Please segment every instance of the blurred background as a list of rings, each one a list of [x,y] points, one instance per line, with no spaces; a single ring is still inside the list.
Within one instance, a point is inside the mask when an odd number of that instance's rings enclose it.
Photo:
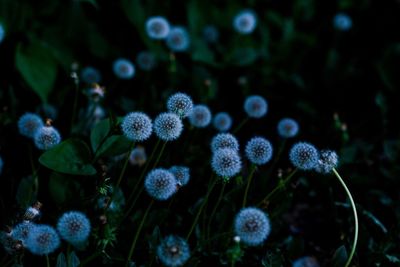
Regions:
[[[0,0],[0,154],[8,167],[1,175],[1,224],[6,223],[17,208],[15,196],[21,178],[30,174],[30,162],[24,159],[26,150],[17,132],[15,121],[26,111],[40,112],[48,117],[54,116],[54,123],[65,138],[69,135],[70,120],[75,93],[78,89],[79,118],[84,118],[89,106],[87,91],[92,85],[84,79],[83,69],[94,67],[101,78],[95,81],[106,89],[99,118],[111,113],[120,117],[133,110],[145,110],[152,118],[165,109],[165,100],[172,92],[181,91],[190,94],[197,103],[206,103],[213,112],[229,111],[236,125],[245,117],[242,109],[244,98],[251,94],[260,94],[268,100],[269,110],[267,117],[259,122],[249,124],[240,134],[245,140],[256,134],[266,135],[276,142],[276,123],[283,117],[292,117],[300,123],[299,140],[308,140],[319,147],[335,149],[341,158],[340,170],[351,190],[360,212],[360,241],[354,266],[399,266],[400,174],[400,129],[399,125],[400,103],[399,80],[400,56],[400,0],[341,0],[319,1],[315,0],[215,1],[191,0],[187,1],[93,0],[56,1]],[[281,242],[277,247],[286,246],[285,258],[290,259],[307,254],[315,255],[323,266],[330,266],[335,251],[352,233],[352,219],[342,190],[333,178],[307,174],[307,178],[300,176],[290,200],[283,196],[281,201],[287,201],[287,209],[281,212],[277,236]],[[171,24],[186,27],[191,42],[187,51],[174,53],[161,41],[150,39],[145,30],[146,20],[152,16],[165,16]],[[233,30],[232,19],[243,9],[253,9],[257,18],[257,26],[251,34],[241,35]],[[118,57],[132,60],[136,68],[134,78],[127,80],[118,79],[113,72],[113,63]],[[155,66],[149,70],[139,67],[138,56],[144,50],[154,55]],[[289,262],[276,257],[280,252],[271,248],[272,260],[262,250],[253,253],[267,257],[265,266],[279,266]],[[200,148],[193,148],[194,158]],[[198,142],[208,144],[197,135]],[[3,185],[13,184],[12,190]],[[250,267],[253,259],[247,259]]]

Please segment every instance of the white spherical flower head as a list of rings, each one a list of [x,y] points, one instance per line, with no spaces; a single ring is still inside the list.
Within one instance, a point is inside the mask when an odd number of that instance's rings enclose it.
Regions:
[[[152,132],[152,122],[151,120],[145,113],[141,112],[132,112],[127,115],[124,118],[121,125],[122,130],[125,136],[129,139],[133,141],[143,141],[149,138]]]
[[[242,10],[242,11],[238,13],[235,17],[233,21],[233,26],[236,31],[241,34],[249,34],[253,32],[256,27],[257,23],[257,19],[255,13],[251,10]]]
[[[120,58],[115,61],[113,65],[113,69],[114,73],[118,78],[123,79],[131,79],[135,74],[135,68],[132,62],[126,59]]]
[[[209,125],[211,121],[212,116],[211,112],[207,106],[203,105],[196,105],[193,109],[189,116],[189,122],[195,127],[199,128],[203,128]]]
[[[237,214],[235,219],[234,226],[235,233],[239,236],[241,241],[247,245],[251,246],[255,246],[260,245],[265,241],[270,233],[271,228],[269,219],[266,213],[261,210],[257,208],[250,207],[243,209]]]
[[[336,14],[333,20],[334,27],[339,30],[343,31],[347,31],[351,29],[352,27],[352,20],[347,14],[343,13],[340,13]]]
[[[252,118],[260,118],[266,115],[268,110],[268,104],[266,100],[261,96],[257,95],[253,95],[248,97],[247,97],[244,104],[244,109],[248,116]]]
[[[167,37],[166,42],[167,46],[174,52],[181,52],[185,51],[189,48],[190,42],[190,40],[189,35],[187,31],[184,27],[176,26],[171,29],[170,32]]]
[[[148,51],[142,51],[137,55],[136,62],[139,68],[145,71],[149,71],[153,70],[156,66],[157,64],[156,57],[152,52]]]
[[[175,140],[181,135],[183,128],[183,124],[180,118],[174,113],[163,113],[159,115],[158,116],[154,122],[154,130],[156,134],[161,140],[166,141],[171,141]]]
[[[193,107],[193,102],[190,96],[184,93],[176,93],[169,97],[167,101],[167,110],[176,114],[181,118],[185,118],[185,117],[189,116],[190,113],[192,113]]]
[[[232,125],[232,119],[230,115],[228,113],[224,112],[221,112],[216,114],[213,120],[213,125],[218,131],[223,132],[229,131]]]
[[[160,16],[155,16],[149,18],[146,23],[146,31],[148,35],[151,39],[158,39],[156,40],[164,39],[168,36],[170,31],[170,27],[169,23],[164,17]]]

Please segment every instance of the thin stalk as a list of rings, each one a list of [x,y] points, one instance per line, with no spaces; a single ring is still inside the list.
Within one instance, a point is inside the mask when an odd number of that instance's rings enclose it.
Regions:
[[[50,267],[50,263],[49,256],[47,255],[45,256],[46,260],[46,266],[49,267]]]
[[[224,180],[223,182],[218,199],[211,213],[208,224],[207,225],[207,238],[209,238],[210,234],[211,226],[213,218],[223,198],[225,190],[226,184],[226,183]]]
[[[255,164],[254,163],[251,167],[251,168],[247,181],[248,179],[243,199],[242,205],[243,209],[246,205],[248,193],[252,179],[254,175],[254,173],[257,168]]]
[[[256,205],[259,206],[264,203],[268,201],[274,194],[287,184],[297,171],[297,169],[295,169],[283,180],[284,181],[280,180],[277,186],[264,198]]]
[[[166,140],[163,144],[161,149],[156,160],[153,165],[153,169],[157,166],[160,160],[162,155],[163,155],[167,142]]]
[[[355,226],[354,238],[350,254],[347,261],[345,265],[345,267],[349,266],[355,253],[356,248],[357,244],[359,227],[358,224],[358,216],[356,206],[353,199],[351,194],[343,179],[341,177],[335,168],[331,169],[345,190],[348,197],[350,201],[353,212],[354,218],[354,228]]]
[[[211,175],[211,180],[213,180],[210,185],[206,194],[205,198],[204,198],[202,203],[191,226],[191,227],[186,237],[186,240],[189,240],[190,237],[193,232],[194,229],[198,221],[202,211],[204,207],[208,200],[208,198],[210,194],[216,183],[217,179],[214,179],[213,175],[212,177]]]
[[[247,118],[243,119],[241,123],[233,130],[233,134],[235,134],[249,121],[249,117],[245,117]]]
[[[127,166],[129,161],[130,155],[130,153],[134,147],[135,143],[136,142],[132,142],[126,157],[123,167],[121,171],[118,179],[117,182],[114,187],[113,193],[107,202],[104,209],[105,209],[106,212],[117,192],[117,188],[119,187],[123,177],[126,171]]]
[[[154,202],[154,198],[150,203],[146,211],[145,212],[137,230],[134,238],[132,242],[128,256],[126,261],[126,265],[124,266],[128,267],[134,251],[138,238],[145,222],[147,216]]]
[[[71,125],[70,130],[72,134],[72,132],[74,123],[77,109],[78,107],[79,89],[79,82],[76,81],[75,83],[75,87],[74,98],[72,114],[71,119]]]

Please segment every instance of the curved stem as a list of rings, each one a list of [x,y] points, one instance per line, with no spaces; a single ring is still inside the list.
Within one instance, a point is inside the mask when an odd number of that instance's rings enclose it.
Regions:
[[[210,194],[216,183],[217,178],[216,180],[212,175],[210,179],[214,181],[211,181],[211,185],[210,185],[201,205],[191,226],[191,227],[186,237],[186,240],[190,240],[189,239],[198,221],[202,211],[204,207],[208,200],[208,198]]]
[[[244,195],[242,205],[243,209],[246,205],[248,193],[252,179],[254,175],[254,173],[257,167],[253,164],[252,166],[247,180],[248,180]]]
[[[146,211],[145,212],[137,230],[134,238],[132,242],[128,256],[126,261],[126,265],[124,266],[128,267],[136,245],[138,238],[145,222],[147,216],[154,202],[154,198],[150,203]]]
[[[213,209],[209,219],[209,221],[207,225],[207,238],[209,238],[210,234],[210,230],[213,218],[219,206],[221,201],[222,201],[226,185],[226,183],[227,182],[223,181],[223,185],[222,185],[220,193],[217,201],[215,205],[214,204],[214,209]]]
[[[353,212],[354,218],[355,229],[354,238],[350,254],[347,261],[345,265],[345,267],[348,267],[350,264],[355,253],[358,237],[358,218],[356,206],[353,199],[351,194],[343,179],[341,177],[335,168],[331,169],[345,190],[348,197],[350,201]]]
[[[248,122],[249,118],[250,117],[245,117],[247,118],[243,119],[243,121],[234,129],[232,133],[235,134]]]
[[[117,188],[119,187],[126,170],[129,160],[132,149],[134,148],[135,142],[132,142],[128,152],[122,169],[119,177],[116,184],[114,186],[113,193],[106,203],[104,210],[107,211],[111,203],[117,192]]]
[[[283,180],[284,181],[280,180],[277,186],[264,198],[256,205],[258,206],[266,202],[278,191],[287,184],[297,171],[297,169],[295,169]]]

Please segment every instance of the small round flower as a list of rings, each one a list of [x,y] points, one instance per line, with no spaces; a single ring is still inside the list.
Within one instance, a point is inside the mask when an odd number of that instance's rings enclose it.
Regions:
[[[320,266],[316,258],[308,256],[306,256],[298,259],[293,262],[292,267],[318,267]]]
[[[1,156],[0,157],[0,175],[1,175],[4,163]]]
[[[236,216],[234,224],[234,231],[240,238],[243,243],[250,246],[256,246],[262,244],[267,238],[270,233],[271,228],[269,219],[266,213],[257,208],[249,207],[247,208],[243,208]]]
[[[18,121],[18,126],[20,134],[30,138],[33,138],[36,132],[39,128],[43,127],[44,124],[42,119],[36,114],[32,113],[26,113],[20,117]]]
[[[215,26],[211,25],[208,25],[203,28],[203,36],[206,41],[206,42],[211,43],[215,43],[218,41],[219,37],[219,32],[217,28]]]
[[[162,263],[166,266],[170,267],[183,266],[190,257],[190,249],[187,241],[180,237],[172,235],[169,235],[162,240],[160,245],[157,248],[157,255]]]
[[[189,182],[190,176],[190,170],[188,167],[182,166],[172,166],[169,170],[175,177],[177,181],[177,182],[180,186],[184,186]]]
[[[234,135],[227,133],[221,133],[214,136],[211,142],[211,150],[214,154],[217,150],[225,148],[231,149],[237,152],[239,151],[239,145],[238,141]]]
[[[229,131],[232,125],[232,119],[230,115],[228,113],[224,112],[221,112],[216,114],[213,120],[213,125],[218,131],[223,132]]]
[[[351,29],[352,25],[352,20],[347,14],[343,13],[340,13],[336,14],[333,20],[334,27],[339,30],[343,31],[347,31]]]
[[[264,138],[260,137],[255,137],[248,141],[248,142],[246,146],[245,151],[247,157],[250,161],[251,162],[255,164],[260,165],[267,163],[272,158],[273,148],[270,142]]]
[[[132,62],[126,59],[122,58],[115,60],[113,64],[113,69],[114,73],[118,78],[123,79],[131,79],[135,74],[135,67]]]
[[[71,244],[78,244],[86,241],[89,236],[91,228],[90,222],[86,215],[80,212],[76,211],[70,211],[64,213],[59,219],[57,225],[57,229],[61,237]]]
[[[0,21],[0,43],[2,42],[5,37],[5,30],[3,25]]]
[[[206,127],[210,124],[212,117],[211,112],[207,106],[203,105],[195,105],[193,109],[189,116],[189,122],[195,127],[202,128]]]
[[[149,138],[152,132],[152,122],[151,120],[145,113],[141,112],[131,112],[125,116],[121,124],[122,131],[127,138],[133,141],[143,141]]]
[[[88,66],[88,67],[83,68],[81,72],[81,80],[88,84],[99,83],[101,82],[101,75],[99,71],[96,68]]]
[[[244,109],[248,116],[252,118],[260,118],[266,115],[266,114],[268,110],[268,104],[266,100],[262,97],[257,95],[254,95],[247,97],[244,103]]]
[[[335,151],[329,150],[322,150],[320,154],[319,159],[315,167],[315,170],[320,173],[326,174],[331,172],[333,168],[336,168],[338,164],[338,156]]]
[[[251,10],[243,10],[237,14],[234,18],[233,22],[233,26],[236,31],[241,34],[249,34],[253,32],[257,24],[257,19],[255,13]]]
[[[177,186],[177,181],[174,176],[170,171],[160,168],[152,170],[148,173],[145,179],[145,188],[149,195],[157,200],[166,200],[172,196],[176,192]]]
[[[318,150],[312,145],[308,143],[304,142],[298,142],[292,147],[289,153],[289,158],[293,165],[298,168],[304,170],[310,170],[316,167],[319,157]]]
[[[293,119],[289,118],[284,118],[280,120],[277,127],[278,133],[281,137],[285,138],[289,138],[293,137],[297,135],[299,130],[299,126],[297,122]]]
[[[162,113],[155,119],[154,126],[154,130],[157,136],[161,139],[165,141],[171,141],[175,140],[180,136],[183,129],[183,125],[181,120],[176,114],[172,113]]]
[[[146,31],[148,35],[151,39],[158,39],[156,40],[164,39],[167,37],[170,31],[170,27],[169,23],[164,17],[160,16],[153,16],[155,17],[150,17],[146,22]]]
[[[141,70],[148,71],[150,71],[155,68],[156,64],[157,64],[155,55],[152,52],[148,51],[142,51],[137,55],[136,62],[138,66]]]
[[[53,227],[46,225],[38,225],[33,228],[28,235],[26,242],[26,248],[32,253],[38,255],[46,255],[51,253],[55,251],[59,247],[60,243],[60,239],[56,231]]]
[[[46,150],[50,149],[55,146],[61,142],[61,137],[58,131],[58,130],[51,126],[46,125],[41,127],[36,131],[36,132],[34,136],[34,141],[37,148],[41,150]]]
[[[184,27],[176,26],[172,28],[171,29],[167,37],[166,42],[167,46],[174,52],[181,52],[186,51],[189,47],[190,43],[190,39],[189,35],[187,31]]]
[[[213,169],[216,174],[224,178],[229,178],[239,173],[241,169],[241,160],[239,154],[234,150],[226,148],[225,148],[216,151],[213,155],[211,163]]]
[[[191,97],[184,93],[176,93],[174,94],[168,98],[167,103],[167,110],[176,114],[180,117],[183,118],[189,116],[193,109],[193,102],[191,98]]]
[[[25,245],[28,237],[31,232],[36,226],[34,223],[27,221],[22,221],[24,222],[20,223],[13,228],[11,233],[11,237],[15,240],[17,240],[21,241],[23,245]]]
[[[138,146],[132,150],[130,156],[129,161],[132,165],[136,165],[141,166],[146,163],[147,157],[146,152],[144,148],[145,147]]]

